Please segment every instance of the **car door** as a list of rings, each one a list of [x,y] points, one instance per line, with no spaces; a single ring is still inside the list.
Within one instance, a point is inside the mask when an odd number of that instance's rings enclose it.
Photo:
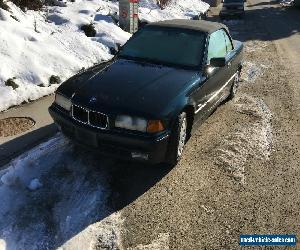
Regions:
[[[223,30],[223,34],[225,39],[226,49],[226,74],[227,82],[224,83],[224,88],[222,91],[224,99],[225,98],[230,94],[231,87],[234,80],[235,75],[237,71],[238,66],[235,55],[234,47],[231,39],[227,31],[225,30]]]
[[[227,51],[226,43],[223,28],[210,34],[208,42],[206,57],[206,64],[204,73],[206,77],[205,81],[199,87],[194,94],[194,98],[196,101],[197,106],[195,112],[195,120],[198,121],[205,117],[213,109],[215,105],[219,100],[222,95],[220,90],[222,86],[228,79],[229,75],[227,67],[213,67],[209,66],[211,58],[215,58],[226,57]]]

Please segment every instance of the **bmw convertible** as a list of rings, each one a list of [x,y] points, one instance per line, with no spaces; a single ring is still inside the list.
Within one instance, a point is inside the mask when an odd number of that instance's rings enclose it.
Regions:
[[[163,162],[174,165],[179,161],[183,153],[186,142],[203,121],[214,111],[219,104],[228,99],[233,98],[237,90],[240,74],[242,68],[243,46],[241,42],[232,39],[227,28],[223,24],[199,20],[169,20],[149,24],[135,33],[111,60],[92,67],[70,78],[57,89],[54,102],[48,110],[63,134],[76,142],[91,147],[104,154],[128,160],[137,160],[154,164]]]

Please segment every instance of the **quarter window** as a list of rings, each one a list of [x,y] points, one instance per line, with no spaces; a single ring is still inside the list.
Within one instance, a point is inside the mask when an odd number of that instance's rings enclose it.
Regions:
[[[220,30],[216,31],[210,35],[209,42],[208,50],[207,61],[208,65],[210,63],[210,59],[213,58],[225,57],[227,53],[227,49],[225,41],[224,32],[221,28]]]

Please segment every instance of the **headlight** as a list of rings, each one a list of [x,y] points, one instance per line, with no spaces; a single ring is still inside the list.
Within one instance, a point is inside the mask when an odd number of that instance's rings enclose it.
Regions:
[[[145,119],[137,117],[133,117],[124,115],[121,115],[116,117],[115,123],[115,127],[138,131],[143,132],[155,133],[158,132],[163,131],[164,129],[162,122],[158,120],[149,120],[149,121]]]
[[[118,116],[117,115],[115,122],[115,127],[117,127],[131,130],[135,130],[143,132],[146,132],[147,128],[147,120],[141,118],[128,116],[122,115]]]
[[[64,109],[68,111],[72,110],[71,109],[72,104],[70,99],[67,98],[62,95],[57,93],[55,96],[55,103]]]

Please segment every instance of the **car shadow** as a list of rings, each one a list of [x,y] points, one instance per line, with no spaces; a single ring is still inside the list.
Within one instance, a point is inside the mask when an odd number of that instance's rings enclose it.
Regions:
[[[26,151],[42,142],[43,140],[47,140],[49,137],[54,135],[58,130],[54,123],[53,123],[37,129],[24,134],[13,139],[0,145],[0,169],[11,160]]]
[[[110,183],[111,187],[114,192],[109,201],[111,206],[116,210],[120,210],[130,204],[145,193],[171,171],[172,167],[165,164],[158,164],[154,165],[144,164],[132,162],[126,162],[118,161],[116,166],[111,175]]]
[[[164,164],[152,165],[142,163],[117,160],[103,156],[96,151],[85,147],[78,147],[58,133],[54,137],[19,156],[18,160],[8,169],[0,174],[11,171],[18,179],[16,183],[7,185],[0,182],[0,192],[7,203],[0,205],[0,239],[6,243],[6,249],[13,249],[17,246],[23,249],[57,249],[73,238],[87,230],[94,224],[103,222],[118,211],[127,206],[143,195],[170,172],[172,168]],[[28,181],[36,177],[42,183],[42,187],[34,191],[28,190]],[[33,136],[37,133],[44,134],[51,128],[47,126],[27,136]],[[5,209],[10,203],[10,199],[19,201],[13,208]],[[18,141],[27,140],[21,136]],[[13,234],[7,233],[13,228]],[[16,245],[16,242],[20,241],[21,246]]]

